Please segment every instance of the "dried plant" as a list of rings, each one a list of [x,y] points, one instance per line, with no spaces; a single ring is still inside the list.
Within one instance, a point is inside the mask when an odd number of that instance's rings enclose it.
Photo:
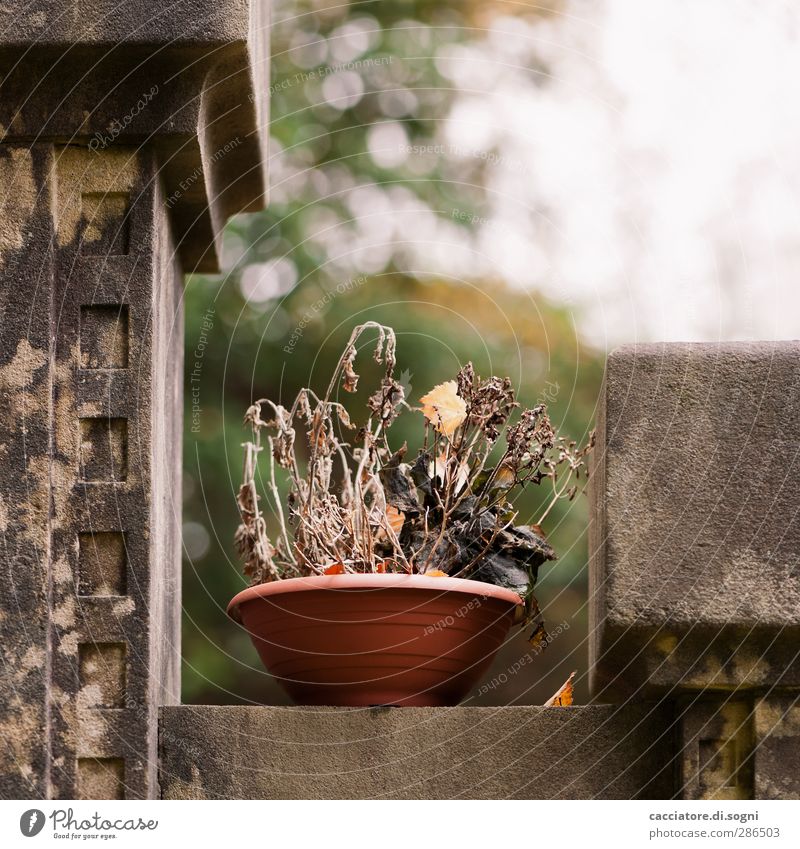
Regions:
[[[243,481],[237,498],[242,522],[235,536],[246,574],[254,584],[290,577],[356,572],[400,572],[468,578],[511,588],[525,599],[525,622],[535,624],[531,639],[538,644],[545,636],[533,591],[541,564],[556,557],[539,526],[560,499],[573,499],[587,476],[585,460],[594,443],[594,434],[582,448],[556,434],[543,404],[521,411],[513,424],[510,420],[518,405],[509,379],[477,377],[471,364],[462,367],[455,379],[441,384],[421,399],[421,409],[408,407],[401,384],[395,379],[396,337],[392,328],[371,321],[355,327],[322,399],[309,388],[301,389],[290,408],[260,399],[248,409],[244,421],[252,428],[252,439],[244,444]],[[340,380],[344,391],[356,392],[359,377],[355,370],[358,340],[370,329],[379,335],[372,357],[385,368],[380,385],[369,398],[367,423],[357,430],[343,405],[331,399]],[[422,445],[412,462],[406,462],[407,445],[391,450],[387,433],[402,409],[424,414]],[[528,484],[548,485],[553,493],[535,525],[518,524],[512,497]],[[266,447],[268,460],[266,484],[279,529],[273,541],[269,538],[256,483],[259,456]],[[276,479],[276,466],[288,478],[289,490],[284,511]],[[308,454],[303,465],[298,459],[296,427],[304,431]],[[346,430],[354,435],[352,444],[339,437]]]

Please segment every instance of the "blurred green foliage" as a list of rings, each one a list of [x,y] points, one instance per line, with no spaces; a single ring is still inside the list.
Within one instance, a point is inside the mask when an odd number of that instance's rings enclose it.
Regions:
[[[511,290],[498,279],[471,281],[411,268],[406,245],[395,230],[364,230],[402,207],[414,215],[452,219],[453,208],[466,212],[456,223],[469,232],[469,217],[483,211],[482,159],[407,159],[390,166],[370,133],[382,123],[400,129],[411,145],[435,142],[456,93],[437,71],[436,55],[453,44],[469,41],[477,3],[398,1],[378,3],[278,3],[273,13],[271,203],[267,211],[233,221],[225,238],[230,271],[219,277],[191,277],[186,288],[186,396],[184,452],[184,701],[193,702],[286,701],[262,668],[246,635],[224,615],[226,601],[245,584],[231,541],[238,519],[235,502],[241,467],[242,415],[253,399],[266,396],[287,403],[302,385],[323,388],[353,326],[370,318],[395,327],[398,337],[398,369],[412,405],[435,384],[454,377],[460,365],[471,359],[479,374],[511,376],[523,405],[547,400],[553,420],[566,433],[581,442],[591,428],[602,370],[600,356],[580,341],[568,306],[557,306],[536,290]],[[586,672],[585,637],[586,498],[555,509],[545,528],[561,559],[545,568],[537,594],[549,624],[569,623],[542,658],[480,696],[475,704],[543,702],[574,667]],[[345,400],[355,420],[362,418],[375,373],[365,352],[360,359],[361,391]],[[405,413],[392,430],[394,441],[415,446],[421,438],[421,416]],[[523,635],[516,635],[499,656],[491,676],[500,674],[528,651]],[[533,488],[518,501],[522,520],[533,519],[543,494]]]

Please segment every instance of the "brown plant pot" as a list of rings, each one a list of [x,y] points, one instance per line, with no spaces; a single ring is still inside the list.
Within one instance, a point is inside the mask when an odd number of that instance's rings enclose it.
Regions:
[[[481,582],[453,578],[390,574],[349,574],[288,579],[255,586],[238,593],[228,605],[228,614],[247,629],[263,663],[295,703],[310,705],[369,706],[378,705],[428,706],[457,705],[480,680],[508,633],[521,600],[515,592]]]

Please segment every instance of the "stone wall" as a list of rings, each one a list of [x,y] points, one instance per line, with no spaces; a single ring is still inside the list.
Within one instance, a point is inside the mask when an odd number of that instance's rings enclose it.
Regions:
[[[0,636],[3,662],[0,697],[0,796],[22,798],[129,798],[157,796],[157,710],[180,699],[180,554],[183,345],[182,283],[184,271],[216,270],[223,224],[232,213],[260,208],[264,198],[266,101],[255,80],[266,90],[266,21],[262,2],[180,0],[160,15],[147,3],[85,5],[41,0],[15,10],[0,30],[0,390],[6,402],[0,412]]]
[[[594,458],[592,524],[590,529],[591,673],[594,692],[599,700],[631,703],[644,699],[670,699],[676,706],[680,756],[680,793],[689,798],[800,798],[799,733],[795,703],[800,697],[800,499],[795,482],[800,468],[800,342],[627,346],[609,355],[598,426],[598,449]],[[780,747],[787,755],[782,768],[775,754]]]
[[[100,155],[86,148],[40,143],[30,146],[4,146],[9,189],[28,181],[32,205],[15,220],[17,253],[3,257],[4,270],[15,267],[13,282],[5,277],[6,308],[17,320],[3,325],[2,352],[14,402],[4,424],[0,470],[6,569],[2,583],[18,591],[3,595],[2,642],[20,683],[2,687],[3,714],[19,717],[36,707],[36,720],[9,731],[16,747],[2,768],[7,795],[90,796],[100,793],[111,798],[152,795],[156,786],[155,726],[157,706],[179,702],[180,590],[176,566],[180,561],[180,469],[182,345],[180,301],[183,282],[171,242],[153,153],[119,146]],[[36,704],[22,694],[35,685]]]

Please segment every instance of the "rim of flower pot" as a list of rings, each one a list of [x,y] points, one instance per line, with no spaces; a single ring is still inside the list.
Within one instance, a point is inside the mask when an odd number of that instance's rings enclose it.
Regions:
[[[239,608],[243,603],[257,599],[289,592],[298,592],[325,589],[331,590],[376,589],[392,587],[433,590],[439,592],[457,592],[472,596],[478,595],[498,599],[514,605],[524,604],[520,595],[512,590],[477,580],[448,577],[431,577],[423,574],[379,573],[350,573],[348,574],[309,576],[272,581],[252,586],[236,594],[227,605],[227,614],[236,621],[241,622]]]

